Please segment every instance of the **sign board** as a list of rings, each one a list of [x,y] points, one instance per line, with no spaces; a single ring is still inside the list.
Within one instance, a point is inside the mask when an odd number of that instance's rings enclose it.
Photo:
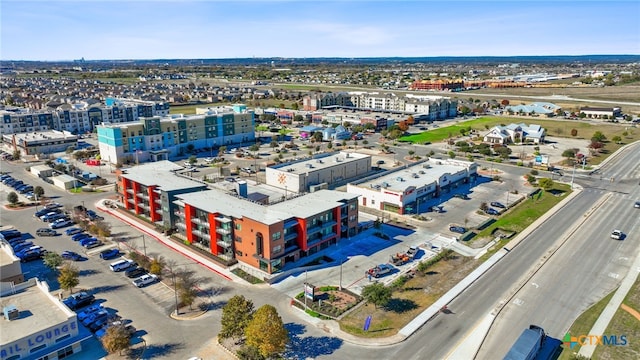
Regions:
[[[363,329],[364,331],[368,331],[368,330],[370,327],[372,319],[372,316],[370,315],[366,318]]]
[[[308,283],[305,283],[304,286],[304,293],[306,298],[311,300],[314,301],[315,297],[315,286],[312,285]]]

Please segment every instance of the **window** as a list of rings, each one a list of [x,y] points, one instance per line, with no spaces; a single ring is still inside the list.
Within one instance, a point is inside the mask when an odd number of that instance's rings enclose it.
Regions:
[[[243,256],[243,252],[238,250],[237,249],[236,254],[237,256],[241,257]]]
[[[235,226],[235,230],[241,230],[241,225],[240,223],[236,223]]]
[[[56,339],[56,343],[59,342],[60,342],[67,339],[71,337],[70,333]]]
[[[40,345],[35,347],[31,349],[30,348],[30,353],[34,353],[46,347],[48,345],[44,344],[42,344]]]
[[[240,236],[236,236],[235,241],[239,243],[243,242],[242,241],[242,238]]]
[[[277,240],[281,238],[281,232],[276,232],[272,234],[272,239],[273,241]]]
[[[280,245],[278,245],[273,248],[273,254],[277,254],[281,252],[282,250],[282,246]]]
[[[71,346],[69,346],[65,348],[58,351],[58,359],[63,359],[73,354],[73,347]]]
[[[371,201],[372,206],[373,205],[375,204],[375,200],[373,198]]]

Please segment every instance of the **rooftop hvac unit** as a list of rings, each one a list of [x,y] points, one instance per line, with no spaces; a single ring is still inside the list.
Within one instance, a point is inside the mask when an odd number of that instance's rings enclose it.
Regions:
[[[425,171],[421,170],[420,169],[419,174],[425,174]]]
[[[397,177],[396,180],[400,182],[403,182],[405,180],[401,177]]]
[[[414,173],[412,173],[412,177],[415,178],[419,178],[418,174]]]
[[[20,314],[19,310],[14,306],[10,305],[3,308],[3,311],[5,319],[10,321],[13,320],[18,319]]]
[[[382,185],[384,188],[388,188],[389,186],[390,185],[386,182],[383,182]]]
[[[311,164],[306,164],[306,167],[311,169],[312,167],[313,169],[313,165]]]

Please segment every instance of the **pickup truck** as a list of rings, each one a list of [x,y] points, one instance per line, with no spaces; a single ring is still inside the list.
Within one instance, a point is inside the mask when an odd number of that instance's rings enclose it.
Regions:
[[[380,264],[370,269],[365,272],[365,276],[371,276],[377,278],[388,274],[392,272],[394,268],[392,265],[388,264]]]

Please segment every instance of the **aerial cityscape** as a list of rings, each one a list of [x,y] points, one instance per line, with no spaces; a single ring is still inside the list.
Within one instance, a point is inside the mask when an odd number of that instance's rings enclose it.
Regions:
[[[88,2],[8,0],[2,3],[0,54],[0,299],[3,315],[0,325],[0,359],[510,359],[633,359],[640,351],[640,88],[640,3],[631,1],[538,2],[434,1],[178,1]]]

